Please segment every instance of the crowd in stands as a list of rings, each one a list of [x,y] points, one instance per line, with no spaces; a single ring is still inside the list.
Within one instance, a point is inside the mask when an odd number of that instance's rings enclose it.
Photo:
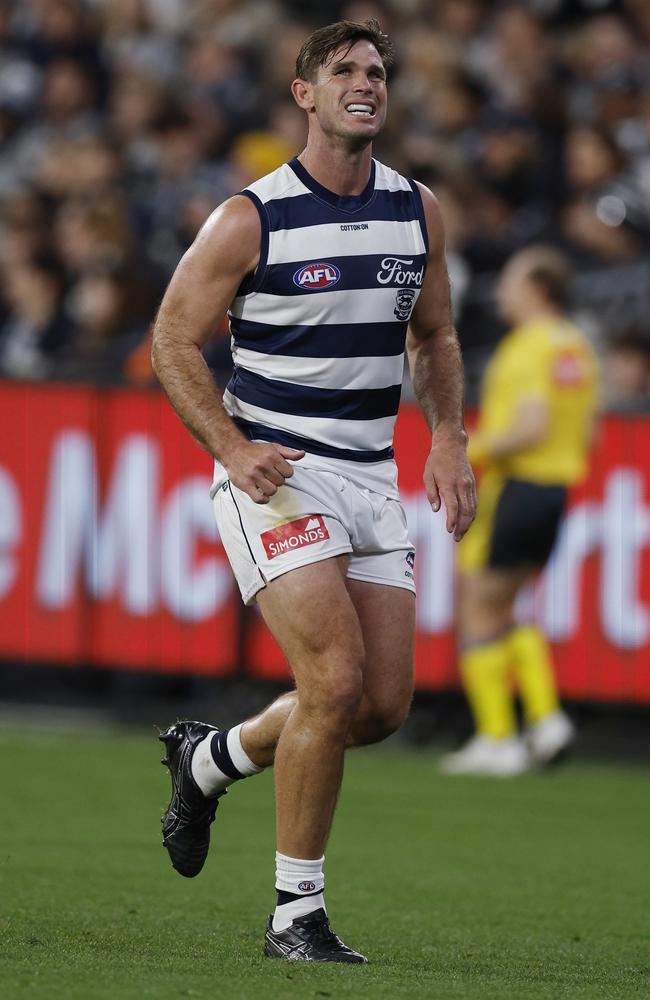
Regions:
[[[650,411],[650,3],[646,0],[356,0],[302,3],[273,0],[0,0],[0,374],[17,379],[65,378],[152,383],[148,343],[150,323],[169,275],[209,214],[221,201],[300,151],[305,140],[305,118],[289,96],[296,52],[312,28],[336,19],[377,17],[396,43],[398,60],[391,74],[389,124],[375,147],[376,157],[430,185],[439,197],[446,225],[454,307],[470,375],[477,375],[502,329],[491,305],[494,276],[512,253],[530,242],[554,243],[569,252],[579,274],[575,303],[606,363],[610,406]],[[207,351],[218,374],[227,367],[228,337],[220,337]]]

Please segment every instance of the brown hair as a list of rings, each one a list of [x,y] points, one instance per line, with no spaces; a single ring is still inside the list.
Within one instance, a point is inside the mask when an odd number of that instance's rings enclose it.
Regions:
[[[570,301],[571,283],[571,266],[568,259],[564,253],[556,247],[542,243],[535,243],[517,252],[509,259],[525,266],[525,277],[536,285],[548,302],[561,309],[566,309]]]
[[[296,61],[296,75],[299,79],[313,81],[319,68],[327,63],[332,55],[342,46],[347,44],[346,54],[359,40],[366,40],[372,43],[376,49],[386,69],[394,60],[394,47],[387,35],[382,32],[379,22],[372,18],[362,23],[345,20],[339,21],[318,29],[310,35],[301,48]]]
[[[522,252],[522,256],[527,255],[530,262],[530,269],[527,277],[541,289],[547,300],[560,309],[566,309],[570,300],[570,289],[571,269],[567,257],[559,250],[552,246],[540,245],[535,245]]]

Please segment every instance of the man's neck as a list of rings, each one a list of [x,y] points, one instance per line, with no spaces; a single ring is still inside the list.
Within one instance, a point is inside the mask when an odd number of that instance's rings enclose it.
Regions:
[[[306,147],[298,158],[302,165],[317,182],[330,191],[341,196],[356,196],[362,193],[369,181],[371,170],[372,151],[370,143],[363,150],[355,151],[332,145],[328,142],[320,142],[310,137]]]

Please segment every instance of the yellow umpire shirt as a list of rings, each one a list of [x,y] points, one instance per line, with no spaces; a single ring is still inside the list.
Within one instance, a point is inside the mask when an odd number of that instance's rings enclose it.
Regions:
[[[476,439],[480,453],[480,440],[494,438],[515,425],[519,406],[524,401],[542,400],[547,404],[549,412],[548,431],[541,442],[506,458],[494,462],[476,463],[481,474],[477,520],[460,546],[460,566],[466,569],[476,568],[484,563],[495,508],[505,480],[515,479],[542,484],[573,485],[586,474],[593,418],[598,404],[598,367],[596,357],[584,334],[564,317],[544,316],[517,327],[501,340],[488,365],[484,377]],[[473,449],[470,434],[470,458]]]

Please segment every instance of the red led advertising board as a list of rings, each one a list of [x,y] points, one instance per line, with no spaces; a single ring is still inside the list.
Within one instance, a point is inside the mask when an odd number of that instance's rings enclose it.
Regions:
[[[211,459],[193,442],[161,394],[149,391],[5,382],[0,387],[0,655],[7,658],[219,675],[231,673],[238,659],[238,630],[242,607],[213,518],[209,495]],[[640,418],[608,418],[603,424],[588,481],[574,492],[555,553],[537,589],[522,599],[551,638],[562,693],[573,698],[650,703],[650,421]],[[445,532],[443,516],[431,513],[420,480],[427,449],[427,430],[415,407],[404,405],[398,420],[395,445],[400,471],[400,488],[417,554],[418,618],[416,673],[419,688],[449,687],[457,683],[453,634],[454,604],[454,543]],[[249,612],[243,663],[254,676],[281,679],[289,676],[283,659],[255,611]]]

